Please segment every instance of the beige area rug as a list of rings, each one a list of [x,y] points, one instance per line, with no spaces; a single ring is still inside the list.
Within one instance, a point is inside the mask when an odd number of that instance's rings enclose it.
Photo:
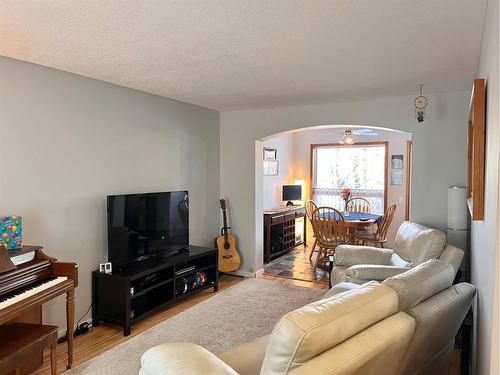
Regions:
[[[145,351],[151,347],[166,342],[177,342],[182,341],[196,343],[215,353],[219,353],[232,346],[249,341],[262,335],[269,334],[277,321],[283,314],[296,308],[320,298],[326,291],[320,289],[297,287],[281,282],[256,279],[247,279],[174,316],[104,353],[66,372],[66,374],[124,374],[137,375],[140,367],[140,358]]]

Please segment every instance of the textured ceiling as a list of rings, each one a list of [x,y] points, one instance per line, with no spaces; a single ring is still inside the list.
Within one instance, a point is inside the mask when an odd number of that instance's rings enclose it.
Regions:
[[[469,89],[478,61],[486,0],[149,0],[145,1],[129,0],[0,0],[0,54],[207,107],[222,110],[412,94],[416,94],[420,81],[427,92]]]

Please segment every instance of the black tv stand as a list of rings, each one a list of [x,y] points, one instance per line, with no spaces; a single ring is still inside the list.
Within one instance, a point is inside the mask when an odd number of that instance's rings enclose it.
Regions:
[[[92,326],[97,326],[100,321],[122,324],[124,336],[128,336],[134,323],[164,309],[179,299],[212,287],[214,292],[218,292],[218,278],[217,249],[193,246],[189,246],[189,251],[185,251],[152,257],[128,266],[122,270],[108,274],[94,271],[92,275]],[[202,285],[192,288],[190,286],[182,288],[191,277],[200,272],[206,276],[206,282]]]
[[[164,264],[162,263],[168,262],[170,257],[184,253],[188,253],[190,251],[189,248],[184,248],[178,250],[140,258],[138,258],[134,261],[126,264],[114,270],[120,273],[132,273],[137,270],[148,269],[153,267],[159,264]]]

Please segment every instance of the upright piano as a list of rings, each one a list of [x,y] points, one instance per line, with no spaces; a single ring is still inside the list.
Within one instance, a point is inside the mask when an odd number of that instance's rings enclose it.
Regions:
[[[25,246],[18,250],[8,251],[4,248],[0,248],[0,326],[11,322],[42,323],[42,304],[49,301],[62,294],[66,294],[66,312],[68,356],[67,369],[71,368],[73,356],[74,306],[74,295],[78,282],[78,271],[76,263],[66,262],[61,262],[44,254],[41,246]],[[30,373],[43,362],[43,352],[34,358],[29,358],[20,373]],[[0,345],[8,345],[8,342],[0,342]]]

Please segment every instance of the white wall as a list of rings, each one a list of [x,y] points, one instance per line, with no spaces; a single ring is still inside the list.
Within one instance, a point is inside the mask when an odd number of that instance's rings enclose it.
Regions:
[[[387,205],[396,204],[397,208],[391,225],[388,232],[389,246],[393,244],[397,230],[404,220],[405,199],[405,169],[401,170],[403,173],[403,185],[391,185],[391,180],[390,175],[392,170],[391,165],[391,155],[396,154],[404,155],[404,165],[406,162],[406,142],[411,139],[411,134],[404,132],[399,132],[377,129],[378,136],[364,136],[360,135],[356,136],[356,142],[377,142],[388,141],[388,163],[387,168],[388,174],[387,197]],[[303,179],[306,183],[305,191],[308,198],[310,190],[309,182],[311,174],[310,169],[310,144],[338,143],[344,127],[341,128],[308,130],[298,131],[293,133],[294,139],[294,153],[293,157],[294,175],[294,179]],[[309,234],[312,228],[308,227]]]
[[[271,208],[283,205],[282,196],[282,185],[287,184],[294,183],[294,170],[293,155],[294,139],[293,134],[284,134],[264,139],[264,147],[277,149],[277,159],[279,162],[278,175],[274,176],[263,176],[263,208]]]
[[[498,171],[499,165],[499,74],[499,15],[498,0],[489,0],[488,5],[477,77],[487,79],[487,111],[485,186],[485,216],[484,221],[472,221],[471,250],[471,276],[472,282],[478,289],[477,307],[475,312],[477,323],[475,331],[476,345],[476,365],[478,374],[498,374],[499,370],[498,296],[499,292],[498,285],[498,249],[499,175]]]
[[[254,272],[262,268],[261,252],[261,218],[257,217],[262,214],[262,203],[256,202],[255,173],[258,169],[255,156],[256,141],[279,132],[298,128],[325,125],[346,124],[382,127],[405,131],[413,134],[414,155],[412,177],[412,219],[432,227],[444,229],[446,225],[447,186],[465,184],[466,146],[466,132],[469,92],[453,92],[449,93],[429,95],[429,104],[425,123],[418,125],[414,117],[413,97],[400,97],[372,100],[283,107],[263,109],[221,112],[221,195],[232,201],[232,227],[239,240],[239,247],[243,257],[242,271]]]
[[[76,295],[76,317],[80,318],[91,304],[91,271],[107,258],[106,243],[105,198],[108,194],[188,189],[190,196],[190,240],[192,244],[211,245],[219,226],[219,114],[213,111],[125,88],[43,67],[0,57],[0,126],[2,158],[0,184],[0,213],[23,215],[25,244],[44,245],[47,254],[59,259],[78,263],[80,283]],[[59,299],[45,308],[46,320],[64,326],[64,300]]]

